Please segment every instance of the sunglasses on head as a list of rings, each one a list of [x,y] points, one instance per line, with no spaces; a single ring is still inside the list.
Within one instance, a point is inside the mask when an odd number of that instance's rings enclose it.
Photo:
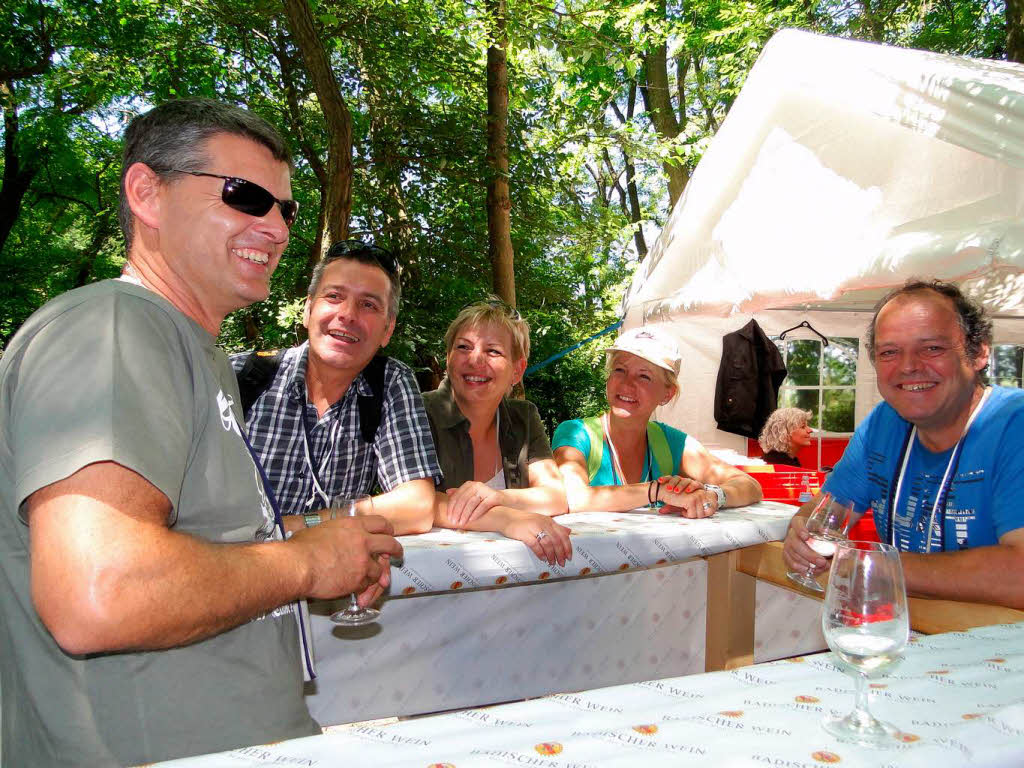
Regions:
[[[516,321],[522,320],[521,313],[514,307],[503,300],[496,297],[492,297],[481,302],[474,302],[466,306],[472,306],[477,303],[481,303],[493,308],[502,310],[508,315],[511,320]]]
[[[193,176],[219,178],[224,180],[222,191],[222,201],[231,208],[252,216],[261,217],[266,215],[272,208],[275,203],[280,207],[282,218],[287,226],[291,227],[297,215],[299,204],[293,200],[280,200],[263,187],[253,182],[240,178],[204,172],[171,169],[171,172],[187,174]]]
[[[389,275],[397,275],[401,273],[401,265],[395,255],[383,248],[354,239],[336,242],[328,252],[328,258],[340,256],[371,256]]]

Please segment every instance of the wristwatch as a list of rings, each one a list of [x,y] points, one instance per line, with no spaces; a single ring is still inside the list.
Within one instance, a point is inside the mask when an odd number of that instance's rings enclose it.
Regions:
[[[302,515],[304,520],[305,526],[309,528],[319,525],[322,521],[321,515],[317,512],[310,513],[305,513]]]
[[[718,508],[725,508],[726,496],[724,490],[720,486],[711,484],[704,484],[704,490],[714,493],[717,497],[717,504]]]

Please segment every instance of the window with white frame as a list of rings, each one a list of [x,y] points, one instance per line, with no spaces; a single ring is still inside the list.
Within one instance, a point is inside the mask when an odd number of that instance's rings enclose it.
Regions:
[[[993,344],[991,351],[989,363],[988,376],[990,383],[1006,387],[1022,388],[1022,362],[1024,362],[1024,346],[1013,344]]]
[[[855,426],[855,396],[858,349],[858,339],[851,337],[830,337],[827,345],[817,339],[797,339],[775,340],[785,362],[788,374],[779,391],[778,407],[797,407],[812,412],[810,426],[831,434],[851,434]]]

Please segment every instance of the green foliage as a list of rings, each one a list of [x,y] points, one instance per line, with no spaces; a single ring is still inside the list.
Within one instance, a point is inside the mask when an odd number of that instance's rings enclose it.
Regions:
[[[1000,56],[1005,35],[1004,5],[973,0],[870,4],[776,0],[669,2],[662,0],[570,0],[556,4],[510,3],[508,12],[510,97],[509,143],[513,238],[519,307],[533,328],[533,361],[541,360],[614,322],[624,285],[637,264],[633,233],[653,235],[668,213],[665,165],[693,169],[742,86],[747,73],[772,33],[787,26],[970,55]],[[245,105],[280,127],[297,155],[292,191],[303,207],[266,302],[237,312],[224,324],[221,341],[228,349],[282,347],[302,340],[301,305],[318,237],[321,181],[328,145],[328,127],[279,2],[269,0],[169,0],[13,0],[1,9],[0,54],[0,99],[7,119],[2,140],[10,147],[1,199],[17,195],[8,178],[18,167],[30,180],[18,215],[0,251],[0,348],[34,309],[58,292],[117,273],[124,256],[116,220],[120,134],[129,117],[165,99],[205,94]],[[491,35],[482,5],[452,0],[320,0],[310,5],[317,30],[352,118],[354,178],[350,234],[393,248],[405,263],[403,304],[389,352],[412,365],[427,381],[444,370],[443,333],[461,306],[489,295],[491,283],[485,206],[486,50]],[[563,419],[603,409],[603,338],[527,378],[526,387],[550,427]],[[656,132],[644,103],[648,62],[664,55],[679,134],[670,138]],[[637,211],[626,200],[626,161],[635,168]]]
[[[814,428],[833,433],[851,433],[854,428],[855,385],[858,354],[858,339],[849,337],[831,337],[827,346],[816,339],[790,339],[775,342],[784,356],[788,374],[779,396],[779,407],[797,407],[810,411],[812,416],[809,422]]]

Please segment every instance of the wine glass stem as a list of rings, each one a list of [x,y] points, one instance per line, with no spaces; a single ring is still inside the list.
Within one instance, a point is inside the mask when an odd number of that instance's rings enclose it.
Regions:
[[[865,676],[860,674],[855,674],[855,698],[854,709],[855,715],[859,722],[866,724],[872,722],[874,719],[869,710],[869,698],[867,680]]]
[[[359,611],[361,610],[358,604],[358,599],[356,593],[350,593],[350,611]]]

